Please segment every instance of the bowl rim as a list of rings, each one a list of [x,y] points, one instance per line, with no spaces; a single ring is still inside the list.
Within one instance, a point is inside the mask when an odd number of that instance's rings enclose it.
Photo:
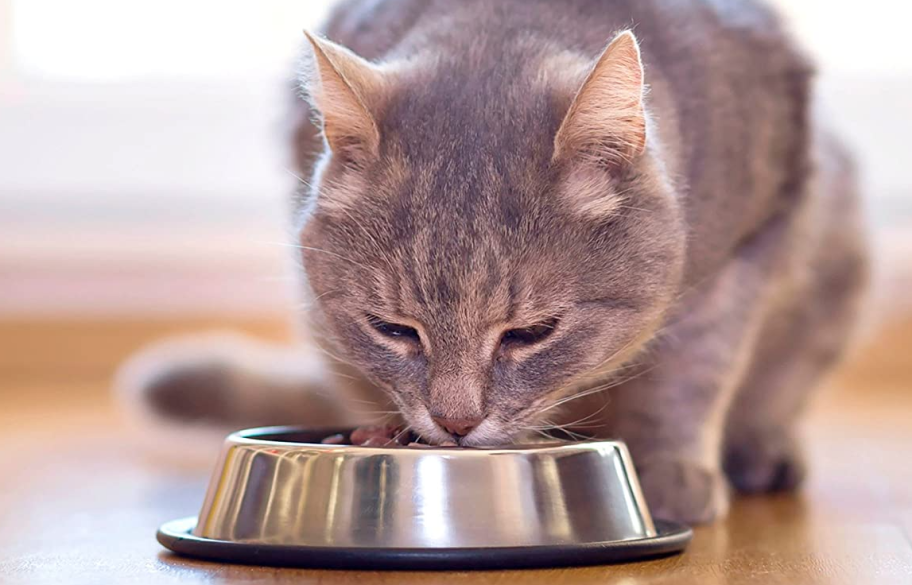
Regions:
[[[164,547],[181,556],[225,562],[271,566],[355,570],[481,570],[524,569],[614,564],[667,556],[685,551],[694,536],[693,528],[679,523],[656,519],[656,535],[636,539],[554,545],[527,545],[523,546],[414,548],[380,547],[341,547],[274,544],[214,539],[194,535],[192,531],[198,517],[186,517],[164,523],[157,531],[157,540]]]
[[[317,427],[286,425],[257,427],[235,431],[228,435],[224,441],[228,444],[248,446],[260,446],[293,450],[303,449],[324,451],[336,453],[342,451],[352,454],[397,454],[467,456],[511,455],[524,454],[551,453],[562,451],[586,451],[619,450],[629,458],[629,453],[624,441],[608,439],[595,439],[576,441],[564,441],[556,440],[552,443],[508,445],[495,447],[452,447],[428,446],[420,448],[360,446],[274,440],[259,438],[285,434],[326,432],[326,436],[352,430],[352,427]]]

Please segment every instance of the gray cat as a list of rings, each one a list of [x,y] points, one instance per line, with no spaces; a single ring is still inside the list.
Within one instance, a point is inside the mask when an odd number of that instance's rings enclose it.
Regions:
[[[350,0],[335,9],[322,38],[310,35],[293,143],[299,172],[308,179],[295,219],[313,342],[306,349],[269,352],[249,341],[225,341],[155,350],[134,361],[123,382],[146,414],[160,420],[199,419],[225,426],[288,422],[313,425],[350,423],[364,404],[389,405],[425,440],[475,446],[511,443],[551,428],[627,441],[655,516],[700,523],[726,514],[730,485],[746,493],[793,489],[805,475],[794,427],[811,390],[842,354],[856,319],[866,280],[866,255],[851,163],[840,145],[821,128],[812,114],[812,68],[765,4],[738,0]],[[330,360],[315,360],[318,344]]]

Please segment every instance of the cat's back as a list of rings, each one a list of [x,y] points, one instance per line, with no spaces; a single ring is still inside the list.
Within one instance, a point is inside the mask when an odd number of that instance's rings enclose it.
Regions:
[[[761,0],[460,0],[344,0],[337,4],[326,24],[324,32],[329,38],[372,60],[432,47],[442,49],[483,43],[494,46],[490,41],[502,40],[504,50],[518,36],[535,35],[557,47],[598,54],[618,30],[632,28],[647,49],[652,49],[654,65],[663,68],[686,61],[694,49],[734,48],[745,51],[772,51],[764,56],[771,65],[800,62],[775,11]],[[730,59],[738,57],[729,53],[721,56]],[[490,59],[503,58],[498,53]]]

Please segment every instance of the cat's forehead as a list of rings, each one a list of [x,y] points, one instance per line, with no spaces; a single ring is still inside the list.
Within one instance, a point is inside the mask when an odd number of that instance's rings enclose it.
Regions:
[[[502,185],[483,191],[470,185],[455,186],[431,172],[415,172],[411,174],[414,180],[401,183],[402,195],[385,200],[383,206],[372,211],[375,221],[363,223],[361,229],[345,230],[358,239],[347,243],[361,250],[363,262],[377,277],[360,281],[394,311],[399,311],[446,329],[466,319],[472,323],[502,321],[510,318],[529,301],[533,306],[549,304],[540,298],[561,287],[551,286],[556,282],[569,282],[570,262],[556,263],[557,250],[568,251],[573,245],[555,245],[566,233],[552,215],[541,208],[541,197],[533,197]]]
[[[480,156],[497,161],[515,157],[542,159],[551,153],[554,134],[561,121],[560,105],[556,103],[554,94],[545,87],[530,83],[527,79],[507,71],[474,71],[461,67],[439,67],[423,77],[417,77],[399,85],[389,100],[378,120],[381,136],[394,145],[411,160],[425,162],[443,159],[451,166]]]
[[[422,251],[437,266],[459,269],[468,265],[512,262],[523,249],[542,237],[556,220],[554,206],[549,197],[550,179],[536,163],[508,157],[494,158],[475,152],[457,161],[450,161],[444,156],[418,162],[403,156],[388,157],[385,170],[376,174],[372,182],[376,190],[367,196],[372,205],[360,213],[362,217],[370,216],[369,224],[382,233],[373,236],[385,238],[385,245],[397,250],[397,255],[411,255]]]

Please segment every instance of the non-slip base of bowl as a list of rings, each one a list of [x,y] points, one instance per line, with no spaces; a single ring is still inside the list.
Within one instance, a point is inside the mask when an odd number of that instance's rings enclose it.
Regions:
[[[191,534],[197,519],[192,517],[167,522],[158,529],[157,539],[166,548],[180,555],[214,561],[272,566],[360,570],[375,569],[400,570],[474,570],[535,568],[592,565],[618,563],[668,555],[683,552],[694,534],[688,526],[659,520],[655,521],[658,536],[645,539],[562,545],[483,548],[386,548],[350,547],[344,548],[278,545],[205,539]]]

